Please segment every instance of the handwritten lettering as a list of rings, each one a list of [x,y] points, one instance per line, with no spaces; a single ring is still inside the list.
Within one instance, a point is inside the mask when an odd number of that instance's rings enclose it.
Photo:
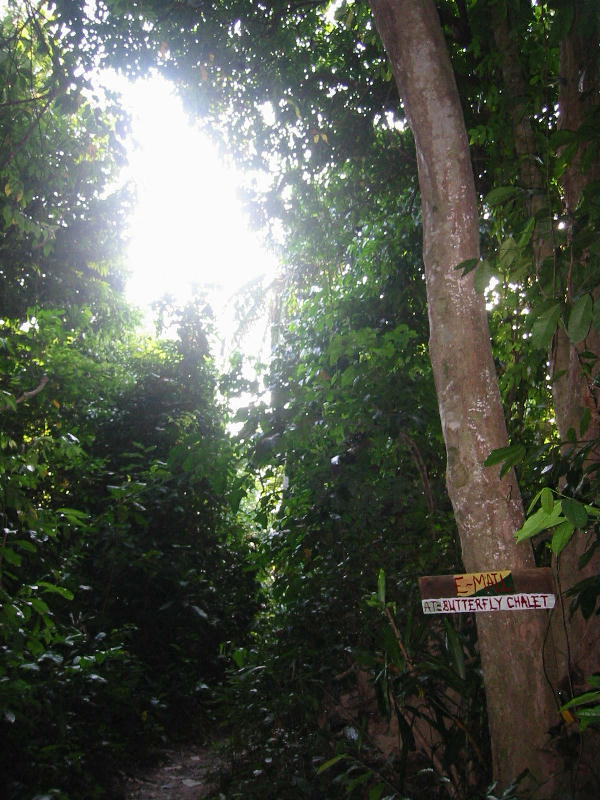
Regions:
[[[459,574],[454,576],[455,589],[458,597],[470,596],[488,590],[493,589],[495,594],[507,594],[510,589],[507,579],[511,574],[510,570],[501,571]]]
[[[531,610],[542,610],[554,608],[555,602],[555,594],[541,593],[521,593],[507,595],[472,597],[439,598],[422,600],[422,606],[424,614],[441,613],[456,613]]]

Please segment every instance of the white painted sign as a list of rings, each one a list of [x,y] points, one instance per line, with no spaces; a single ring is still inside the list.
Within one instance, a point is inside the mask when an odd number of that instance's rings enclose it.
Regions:
[[[552,609],[555,605],[555,595],[547,593],[520,593],[492,596],[453,597],[422,599],[422,606],[424,614],[482,612],[497,611],[537,610]]]

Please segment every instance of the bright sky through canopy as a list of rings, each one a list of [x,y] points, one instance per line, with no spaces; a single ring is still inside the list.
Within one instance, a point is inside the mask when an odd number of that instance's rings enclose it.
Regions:
[[[167,82],[155,76],[135,83],[110,78],[109,83],[123,93],[123,102],[132,114],[132,143],[129,154],[129,175],[136,185],[137,205],[131,220],[128,265],[131,275],[127,288],[128,297],[136,304],[146,306],[167,292],[182,302],[189,298],[192,285],[211,286],[215,308],[220,317],[229,298],[247,282],[263,274],[275,275],[275,258],[262,249],[258,236],[249,232],[236,191],[242,178],[223,163],[211,142],[199,129],[192,126],[179,100]],[[231,331],[220,331],[226,337]],[[220,326],[228,324],[219,319]]]

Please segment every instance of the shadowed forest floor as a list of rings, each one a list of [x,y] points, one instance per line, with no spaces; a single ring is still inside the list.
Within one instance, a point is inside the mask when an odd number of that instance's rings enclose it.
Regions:
[[[184,749],[170,750],[164,754],[164,763],[160,766],[153,768],[128,779],[125,788],[125,796],[127,800],[202,800],[211,796],[218,791],[218,781],[215,774],[223,760],[214,750],[197,746]]]

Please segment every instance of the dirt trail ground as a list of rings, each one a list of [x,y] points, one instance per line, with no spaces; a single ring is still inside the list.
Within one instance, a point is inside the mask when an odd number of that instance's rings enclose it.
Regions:
[[[128,779],[125,791],[126,800],[201,800],[217,796],[218,786],[214,776],[220,762],[220,757],[213,750],[196,747],[183,750],[170,750],[165,753],[165,760],[163,764],[136,777]]]

